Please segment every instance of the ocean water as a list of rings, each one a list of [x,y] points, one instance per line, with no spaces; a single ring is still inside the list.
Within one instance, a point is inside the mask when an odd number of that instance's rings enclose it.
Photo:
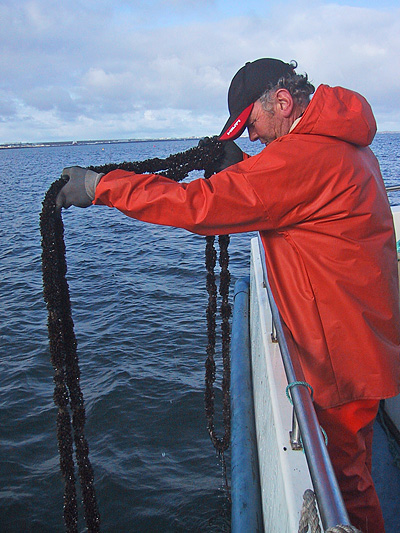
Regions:
[[[102,531],[117,532],[182,532],[229,531],[229,505],[221,464],[207,434],[204,410],[204,370],[206,339],[206,303],[204,256],[205,238],[181,230],[140,223],[106,207],[97,206],[84,210],[73,208],[63,212],[70,293],[87,419],[85,432],[89,444]],[[63,520],[63,482],[60,473],[56,434],[56,408],[53,401],[53,371],[50,361],[47,332],[47,313],[42,295],[41,252],[39,216],[44,195],[63,167],[77,164],[83,166],[167,156],[197,145],[195,141],[161,141],[0,150],[0,409],[0,532],[61,532],[65,530]],[[400,134],[377,134],[373,145],[387,186],[400,184]],[[233,282],[248,272],[250,234],[232,236],[230,248],[230,267]],[[244,139],[238,142],[250,154],[261,148]],[[219,395],[217,389],[216,426],[221,433]],[[392,205],[400,204],[400,192],[389,193]],[[86,530],[81,516],[80,531]],[[201,176],[193,172],[188,179]]]

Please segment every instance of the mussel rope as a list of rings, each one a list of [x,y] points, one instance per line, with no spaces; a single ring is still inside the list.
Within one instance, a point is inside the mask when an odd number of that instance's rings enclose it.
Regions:
[[[100,520],[93,483],[93,470],[88,456],[89,448],[84,434],[85,412],[82,392],[80,388],[80,374],[77,355],[77,342],[74,334],[68,286],[65,276],[67,271],[65,256],[65,246],[63,238],[63,225],[60,213],[55,208],[56,195],[67,181],[60,179],[52,184],[45,197],[40,218],[40,226],[42,238],[42,265],[44,296],[48,312],[48,331],[51,359],[54,370],[54,380],[55,386],[53,398],[58,409],[57,418],[57,435],[60,458],[60,469],[65,480],[64,501],[64,522],[68,532],[78,532],[78,516],[73,453],[73,442],[74,440],[82,494],[86,524],[89,532],[96,532],[100,530]],[[70,414],[68,403],[72,414],[72,428]]]
[[[80,388],[80,375],[68,287],[66,276],[67,269],[65,257],[64,230],[61,214],[55,207],[55,199],[66,181],[61,177],[51,185],[45,197],[40,218],[42,245],[43,292],[48,312],[48,330],[51,361],[54,368],[54,401],[58,408],[57,421],[57,435],[60,458],[60,469],[65,480],[64,501],[64,521],[68,532],[77,532],[78,515],[73,454],[73,440],[75,444],[75,450],[82,492],[86,525],[89,532],[100,531],[100,520],[93,483],[94,479],[92,466],[89,460],[89,448],[84,434],[85,412],[82,392]],[[208,433],[225,466],[224,451],[229,447],[230,433],[230,406],[229,399],[230,365],[229,356],[230,332],[229,319],[232,311],[228,300],[230,283],[228,246],[229,235],[219,236],[220,255],[219,261],[221,267],[220,280],[223,375],[222,381],[223,397],[223,416],[224,434],[222,438],[217,436],[214,425],[214,387],[216,371],[215,358],[217,294],[215,275],[216,254],[213,236],[206,237],[206,257],[208,302],[207,313],[207,344],[205,406]],[[203,170],[205,179],[214,174],[223,157],[223,145],[214,138],[206,138],[201,145],[181,153],[171,155],[165,159],[156,158],[138,162],[128,162],[88,167],[95,171],[106,173],[118,168],[139,173],[159,173],[175,181],[183,180],[192,170]],[[72,427],[68,405],[72,413]]]

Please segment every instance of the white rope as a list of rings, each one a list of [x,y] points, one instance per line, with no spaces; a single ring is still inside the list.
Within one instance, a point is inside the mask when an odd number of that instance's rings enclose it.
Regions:
[[[316,497],[313,491],[307,488],[303,495],[303,503],[299,525],[298,533],[321,533],[320,522],[317,507]],[[363,533],[353,526],[349,525],[337,525],[327,529],[324,533]]]
[[[313,491],[307,488],[303,495],[303,503],[299,525],[298,533],[321,533],[320,523],[317,508],[315,495]]]

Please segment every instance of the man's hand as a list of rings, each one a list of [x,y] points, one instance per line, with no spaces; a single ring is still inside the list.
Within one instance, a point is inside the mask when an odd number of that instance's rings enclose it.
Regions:
[[[99,174],[91,170],[77,166],[64,168],[61,175],[69,177],[69,180],[56,197],[56,207],[59,208],[63,207],[68,208],[72,205],[83,208],[91,205],[94,199],[96,186],[104,174]]]
[[[222,161],[218,167],[217,167],[216,171],[219,172],[230,166],[239,162],[243,160],[243,153],[237,144],[233,141],[222,141],[224,152],[224,156]],[[219,140],[218,135],[211,138],[207,137],[201,138],[198,144],[199,147],[206,146],[210,141]]]
[[[243,153],[237,144],[233,141],[222,141],[224,150],[224,157],[217,171],[221,171],[228,167],[237,163],[243,160]]]

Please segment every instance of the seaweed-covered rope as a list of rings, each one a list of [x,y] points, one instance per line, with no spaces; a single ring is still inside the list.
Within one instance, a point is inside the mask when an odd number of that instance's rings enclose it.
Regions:
[[[100,520],[93,483],[94,477],[89,458],[89,448],[84,434],[85,416],[83,397],[80,387],[80,375],[72,317],[68,286],[66,279],[67,268],[65,258],[64,229],[60,211],[55,208],[55,201],[58,193],[67,181],[62,178],[53,183],[46,194],[40,218],[40,226],[42,238],[42,264],[44,296],[48,311],[48,328],[51,359],[54,369],[54,401],[58,408],[57,421],[57,434],[60,457],[60,467],[65,480],[64,503],[64,521],[68,532],[77,532],[78,519],[73,448],[74,441],[82,492],[86,524],[89,532],[100,531]],[[230,377],[229,349],[230,339],[229,319],[231,312],[228,300],[230,283],[228,245],[230,236],[219,236],[221,274],[220,278],[223,373],[223,418],[225,433],[222,439],[216,436],[214,425],[215,339],[215,319],[217,296],[214,270],[216,254],[213,237],[206,237],[207,288],[209,295],[207,314],[208,342],[207,348],[205,405],[208,431],[215,447],[221,455],[229,447],[230,429],[229,385]],[[224,156],[223,145],[215,139],[206,138],[201,145],[163,159],[156,158],[138,162],[128,162],[88,167],[95,171],[106,173],[118,168],[139,173],[159,173],[176,181],[183,180],[192,170],[204,170],[204,177],[209,178],[216,170]]]
[[[64,521],[68,532],[78,532],[78,515],[76,495],[73,450],[74,441],[76,457],[81,485],[85,519],[88,531],[95,532],[100,531],[100,521],[93,482],[93,471],[89,458],[89,448],[84,434],[85,416],[84,402],[80,384],[80,373],[77,354],[77,344],[74,332],[68,286],[66,279],[67,268],[65,259],[64,230],[60,212],[55,209],[56,196],[66,181],[61,178],[52,184],[45,197],[40,218],[40,226],[42,238],[42,265],[44,296],[48,312],[48,329],[51,359],[54,369],[54,401],[58,408],[57,419],[57,435],[60,458],[60,467],[65,480],[64,501]],[[71,421],[70,410],[72,414],[72,428]]]
[[[229,235],[223,235],[218,238],[220,253],[219,262],[221,267],[220,284],[221,306],[220,310],[221,316],[223,375],[222,381],[223,397],[223,416],[224,434],[222,438],[217,436],[214,423],[214,407],[215,399],[214,386],[216,374],[215,356],[216,334],[217,290],[215,278],[216,253],[214,245],[215,237],[211,236],[206,237],[206,260],[207,278],[206,285],[208,293],[207,320],[207,330],[208,338],[205,380],[206,384],[205,399],[205,408],[209,435],[217,452],[221,455],[229,447],[230,437],[230,398],[229,394],[230,372],[229,350],[230,346],[230,330],[229,321],[231,314],[231,309],[228,299],[230,282],[228,245],[229,247]],[[154,158],[139,162],[94,166],[88,167],[98,173],[107,173],[117,168],[138,173],[161,173],[165,176],[175,181],[182,181],[192,170],[204,170],[204,175],[207,179],[215,172],[224,155],[222,143],[213,138],[205,138],[199,146],[180,153],[171,155],[165,159]]]
[[[220,255],[219,260],[221,271],[220,275],[221,315],[223,375],[222,381],[224,434],[222,438],[217,436],[214,424],[214,402],[215,398],[214,387],[216,376],[215,354],[216,340],[217,285],[215,279],[216,252],[214,246],[214,237],[208,237],[206,247],[207,290],[209,295],[209,300],[207,310],[207,322],[208,338],[206,366],[206,383],[205,400],[207,423],[209,433],[214,446],[219,453],[223,453],[228,448],[230,440],[230,397],[229,393],[230,375],[230,361],[229,357],[230,339],[230,328],[229,321],[231,314],[231,307],[228,300],[230,282],[228,246],[229,242],[229,235],[219,236]]]
[[[159,173],[175,181],[182,181],[191,171],[198,170],[204,171],[204,175],[207,179],[215,172],[224,155],[222,143],[213,138],[205,138],[200,145],[179,153],[173,154],[164,159],[155,158],[134,162],[126,162],[115,164],[112,163],[99,166],[93,166],[87,167],[99,173],[107,173],[113,170],[118,169],[140,173]]]

